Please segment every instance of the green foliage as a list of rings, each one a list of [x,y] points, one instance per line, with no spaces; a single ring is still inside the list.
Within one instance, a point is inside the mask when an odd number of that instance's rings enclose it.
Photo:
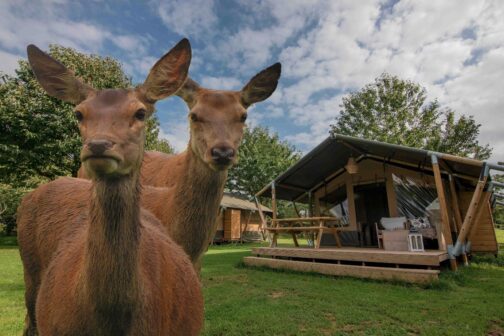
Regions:
[[[65,175],[75,175],[80,165],[79,154],[81,144],[76,121],[73,115],[73,105],[48,96],[36,80],[27,61],[20,60],[15,77],[4,76],[4,82],[0,84],[0,181],[15,185],[23,185],[25,180],[33,176],[39,176],[50,179]],[[52,45],[48,53],[74,71],[76,75],[97,89],[110,88],[125,88],[131,86],[131,80],[125,76],[118,62],[110,58],[82,54],[70,48]]]
[[[157,151],[169,154],[173,154],[175,151],[174,149],[166,139],[159,138],[159,123],[158,119],[153,115],[147,122],[147,129],[145,150],[150,151]]]
[[[494,209],[493,215],[494,217],[494,221],[500,228],[504,228],[504,206],[497,204]],[[493,175],[492,179],[497,182],[504,183],[504,175]],[[502,195],[504,195],[504,188],[498,187],[497,188],[497,192]],[[502,199],[496,199],[503,203],[504,200]]]
[[[427,94],[425,89],[418,84],[384,73],[372,83],[367,85],[359,91],[351,93],[343,99],[341,114],[336,119],[336,123],[331,126],[331,133],[354,136],[413,147],[426,149],[480,159],[485,159],[491,156],[491,148],[487,145],[480,145],[477,139],[481,125],[476,123],[473,116],[462,116],[457,120],[452,110],[448,109],[442,110],[437,101],[427,102]]]
[[[30,190],[29,188],[21,187],[16,188],[11,186],[11,185],[0,183],[0,235],[7,235],[11,234],[16,225],[15,218],[17,207],[22,197]]]
[[[21,59],[15,76],[0,75],[0,173],[1,193],[13,196],[7,203],[8,210],[1,215],[0,220],[10,230],[15,222],[14,216],[20,196],[40,183],[65,175],[76,176],[80,163],[79,155],[81,143],[72,105],[48,96],[38,83],[27,61]],[[73,71],[79,77],[97,89],[112,88],[126,88],[132,86],[131,79],[125,75],[120,63],[112,58],[80,53],[72,49],[51,44],[49,54]],[[163,151],[173,151],[166,140],[158,140],[159,126],[157,119],[153,118],[148,122],[146,147]]]
[[[238,162],[236,166],[230,169],[226,187],[232,193],[245,195],[249,197],[252,196],[281,173],[291,166],[300,158],[300,154],[296,152],[295,148],[286,142],[280,140],[277,134],[270,134],[268,128],[258,127],[245,130],[242,142],[240,146]]]

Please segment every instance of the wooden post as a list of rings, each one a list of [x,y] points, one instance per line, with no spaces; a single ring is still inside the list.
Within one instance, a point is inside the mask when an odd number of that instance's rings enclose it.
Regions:
[[[315,216],[319,217],[321,216],[320,207],[320,200],[315,194],[314,207]]]
[[[273,225],[274,223],[273,227],[277,227],[278,225],[277,220],[276,222],[277,217],[277,213],[276,194],[276,189],[274,180],[271,184],[272,203],[272,207],[273,215],[272,213]]]
[[[457,239],[457,249],[458,247],[462,248],[465,243],[466,239],[477,216],[478,209],[480,204],[484,188],[486,184],[487,177],[486,173],[482,180],[479,181],[473,194],[473,196],[465,217]]]
[[[466,234],[466,238],[467,244],[471,244],[470,243],[471,234],[476,230],[477,230],[481,217],[483,214],[483,212],[487,206],[490,206],[489,202],[490,200],[491,192],[486,192],[486,193],[482,191],[481,193],[481,197],[475,213],[473,221],[467,233]]]
[[[397,217],[399,216],[397,203],[397,199],[394,186],[393,179],[393,175],[391,171],[387,167],[386,172],[386,187],[387,199],[389,211],[389,216],[392,217]]]
[[[312,200],[312,193],[310,190],[308,193],[308,217],[313,217],[313,213]]]
[[[462,227],[463,222],[460,209],[459,204],[458,196],[455,184],[454,178],[450,173],[449,177],[450,191],[451,197],[452,207],[454,214],[455,221],[455,225],[457,229],[457,233],[459,232]],[[465,250],[462,254],[462,259],[465,266],[469,265],[468,264],[468,259]]]
[[[441,219],[442,229],[438,233],[438,239],[439,249],[447,251],[450,255],[450,265],[452,270],[457,270],[457,262],[455,257],[451,254],[453,247],[453,243],[452,239],[447,206],[443,183],[439,166],[438,159],[437,155],[432,155],[432,164],[435,181],[439,204],[440,204]]]
[[[356,215],[355,198],[353,186],[353,183],[350,176],[346,181],[346,189],[348,205],[350,227],[357,228],[357,219]]]

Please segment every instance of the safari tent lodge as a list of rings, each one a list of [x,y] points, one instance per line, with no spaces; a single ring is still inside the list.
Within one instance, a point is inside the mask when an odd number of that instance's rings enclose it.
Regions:
[[[243,260],[249,265],[369,278],[399,280],[424,283],[436,280],[443,265],[449,265],[453,271],[461,264],[467,264],[469,255],[476,252],[498,254],[498,248],[492,215],[493,186],[499,184],[491,181],[490,170],[504,170],[504,166],[446,154],[341,135],[335,135],[326,139],[294,165],[257,193],[256,198],[271,197],[272,207],[271,218],[259,210],[263,229],[271,239],[270,247],[253,248],[252,255]],[[308,209],[307,215],[299,214],[294,218],[277,218],[277,200],[291,201],[294,205],[303,203]],[[282,247],[277,243],[279,235],[291,237],[293,247]],[[308,238],[309,245],[300,246],[299,237]]]

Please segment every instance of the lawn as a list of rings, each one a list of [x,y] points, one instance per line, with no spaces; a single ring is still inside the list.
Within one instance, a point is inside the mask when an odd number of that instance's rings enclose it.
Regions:
[[[242,257],[248,255],[252,245],[228,245],[211,247],[205,258],[202,276],[206,306],[206,318],[204,335],[435,335],[504,335],[504,256],[500,254],[499,258],[477,258],[470,267],[463,268],[455,274],[448,271],[443,273],[440,282],[427,287],[353,279],[245,268],[240,265]],[[24,315],[22,269],[15,241],[3,239],[0,251],[0,335],[20,335]],[[504,232],[499,232],[500,243],[504,243]]]

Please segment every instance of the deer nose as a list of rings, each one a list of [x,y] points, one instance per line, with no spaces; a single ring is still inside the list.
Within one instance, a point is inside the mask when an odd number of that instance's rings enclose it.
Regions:
[[[108,149],[112,148],[113,144],[114,143],[108,140],[92,140],[87,143],[87,148],[91,151],[93,155],[101,155]]]
[[[229,164],[229,162],[233,159],[235,155],[235,151],[234,149],[230,147],[226,147],[222,146],[223,147],[213,147],[211,150],[212,158],[216,164]]]

